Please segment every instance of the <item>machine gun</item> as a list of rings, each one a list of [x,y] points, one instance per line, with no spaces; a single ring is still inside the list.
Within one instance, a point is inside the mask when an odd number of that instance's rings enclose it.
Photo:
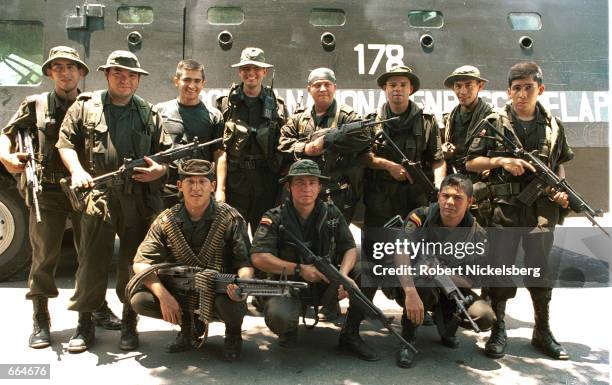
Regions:
[[[315,140],[326,135],[326,134],[339,132],[345,135],[350,135],[358,133],[364,128],[373,126],[375,125],[399,120],[399,117],[393,117],[391,118],[377,121],[375,118],[348,123],[342,125],[337,127],[332,127],[328,128],[320,129],[314,132],[304,140],[300,140],[307,143]]]
[[[158,163],[170,164],[170,162],[190,156],[195,156],[200,149],[221,142],[224,138],[220,138],[204,143],[199,143],[196,136],[193,142],[163,151],[147,157]],[[94,186],[98,185],[107,186],[115,186],[128,184],[135,168],[138,167],[148,166],[144,158],[134,160],[126,159],[121,167],[116,171],[104,174],[94,178],[93,179]],[[75,211],[83,211],[85,207],[85,202],[87,195],[93,191],[94,187],[75,187],[71,186],[71,178],[63,178],[60,182],[61,188],[68,197],[72,206]]]
[[[34,208],[36,221],[38,223],[42,223],[38,198],[38,194],[42,191],[42,187],[38,179],[37,172],[37,168],[32,140],[31,136],[23,129],[17,129],[17,148],[18,152],[26,153],[27,154],[25,162],[24,174],[26,182],[26,187],[28,191],[27,195],[31,204]]]
[[[455,320],[457,321],[456,326],[458,326],[462,318],[466,318],[475,332],[481,332],[480,329],[468,313],[467,308],[473,304],[475,300],[471,295],[465,296],[448,275],[442,274],[433,277],[435,284],[443,293],[447,298],[455,303],[457,307],[457,311],[454,316]],[[384,228],[391,228],[400,225],[403,229],[404,221],[400,215],[396,215],[387,222],[385,223]],[[432,255],[427,255],[427,261],[430,266],[437,266],[441,264],[437,257]]]
[[[438,191],[434,185],[424,172],[420,162],[414,162],[410,161],[383,128],[378,135],[382,136],[401,159],[401,164],[408,172],[413,179],[414,183],[422,188],[426,194],[433,198]],[[375,136],[374,140],[376,140]]]
[[[565,179],[558,176],[538,157],[537,151],[531,152],[527,151],[505,134],[501,132],[487,120],[483,120],[484,124],[488,126],[496,136],[479,135],[482,137],[494,140],[500,143],[510,151],[512,157],[521,159],[532,165],[536,169],[535,178],[526,188],[521,191],[517,197],[518,200],[527,206],[532,205],[538,197],[542,195],[547,189],[553,189],[558,192],[564,192],[568,195],[569,207],[572,211],[583,215],[591,222],[593,226],[596,226],[610,238],[610,234],[600,226],[595,217],[603,215],[603,210],[599,209],[595,210],[582,197]]]
[[[149,267],[133,276],[126,286],[125,291],[126,298],[131,298],[141,287],[142,282],[148,275],[156,273],[164,286],[169,291],[176,297],[185,309],[198,310],[200,297],[210,298],[217,294],[225,294],[229,283],[238,285],[237,295],[245,298],[250,295],[265,296],[289,296],[293,291],[305,288],[309,285],[303,282],[288,281],[286,275],[282,276],[280,280],[256,279],[239,278],[233,274],[224,274],[213,270],[192,266],[188,266],[178,263],[160,263]],[[208,293],[206,289],[213,289]]]
[[[338,270],[335,266],[325,259],[314,254],[309,248],[284,226],[280,224],[279,230],[284,233],[302,250],[303,262],[307,264],[312,264],[327,278],[331,285],[336,286],[342,285],[345,291],[348,293],[351,304],[357,306],[363,313],[365,317],[379,320],[402,344],[411,349],[414,353],[418,353],[415,347],[403,338],[391,325],[392,317],[388,318],[382,311],[367,298],[359,288],[353,286],[349,280],[343,275]]]

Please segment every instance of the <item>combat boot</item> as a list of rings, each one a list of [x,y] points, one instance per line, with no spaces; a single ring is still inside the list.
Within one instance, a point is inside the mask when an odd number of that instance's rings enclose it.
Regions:
[[[410,368],[413,364],[417,354],[411,349],[406,345],[402,343],[400,346],[400,350],[397,352],[396,359],[396,363],[398,367],[403,368]],[[404,314],[401,321],[402,325],[402,337],[408,342],[414,346],[416,342],[416,334],[418,326],[414,325]]]
[[[344,324],[339,337],[339,349],[355,354],[360,359],[368,361],[377,361],[379,358],[375,351],[363,341],[359,334],[359,325],[362,319],[358,319],[353,313],[354,310],[349,308],[349,313]]]
[[[95,337],[95,327],[91,312],[79,312],[78,324],[74,335],[69,339],[68,350],[71,353],[79,353],[83,352],[89,348],[93,342]]]
[[[226,334],[224,342],[223,359],[225,361],[230,362],[238,360],[240,358],[242,349],[242,341],[241,334]]]
[[[29,346],[36,349],[45,348],[51,344],[50,333],[50,316],[48,310],[48,299],[45,297],[36,297],[32,299],[33,305],[33,331],[29,338]]]
[[[121,335],[120,339],[119,348],[123,350],[132,350],[136,349],[139,345],[139,339],[137,329],[137,322],[138,318],[136,313],[129,304],[124,304],[123,307],[121,327]]]
[[[191,314],[188,312],[182,312],[182,321],[180,325],[181,329],[178,334],[175,340],[169,343],[166,347],[166,353],[176,353],[186,351],[193,348],[192,339],[193,332]]]
[[[101,306],[95,311],[94,311],[93,315],[96,326],[99,326],[107,330],[121,330],[121,321],[112,311],[108,306],[106,299]]]
[[[500,358],[504,356],[507,343],[507,337],[504,319],[505,315],[505,311],[506,301],[501,301],[493,304],[493,309],[496,316],[496,320],[492,327],[491,334],[485,346],[485,353],[488,357],[495,358]]]
[[[549,357],[559,360],[566,360],[570,357],[562,345],[557,342],[550,329],[549,322],[549,300],[533,300],[535,320],[535,326],[533,332],[531,343],[534,347]]]

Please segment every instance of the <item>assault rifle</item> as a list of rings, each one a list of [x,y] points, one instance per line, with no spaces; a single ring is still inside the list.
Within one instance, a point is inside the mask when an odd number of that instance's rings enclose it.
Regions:
[[[433,279],[436,285],[450,301],[454,301],[458,310],[454,316],[457,321],[457,327],[461,319],[461,315],[469,322],[473,329],[475,331],[479,333],[481,330],[468,313],[467,308],[473,304],[475,300],[471,295],[465,296],[463,294],[450,277],[445,274],[433,276]],[[396,227],[398,225],[403,228],[404,223],[401,215],[397,215],[391,219],[383,226],[386,228]],[[427,261],[430,266],[437,266],[441,264],[437,257],[433,255],[427,255]]]
[[[116,171],[104,174],[97,177],[93,178],[94,187],[71,187],[71,178],[63,178],[60,182],[61,188],[68,197],[72,206],[75,211],[83,211],[85,207],[85,199],[89,193],[91,193],[96,185],[107,186],[116,186],[128,184],[136,167],[146,167],[147,164],[143,157],[135,160],[125,159],[123,165]],[[167,150],[148,156],[148,158],[158,163],[168,164],[175,160],[181,159],[190,156],[196,156],[199,150],[205,147],[221,142],[224,138],[220,138],[204,143],[199,143],[196,136],[193,142],[188,144],[177,146]]]
[[[531,164],[536,169],[535,178],[526,188],[521,191],[517,197],[518,200],[527,206],[532,205],[538,197],[542,195],[547,189],[551,188],[558,192],[563,192],[567,193],[569,202],[569,208],[576,213],[584,215],[594,226],[596,226],[610,238],[610,234],[600,226],[595,217],[603,215],[603,209],[594,210],[582,197],[565,179],[558,176],[538,157],[537,151],[531,152],[526,151],[520,144],[516,144],[512,139],[505,134],[501,132],[487,120],[483,120],[484,124],[488,125],[492,130],[496,137],[483,135],[479,136],[494,140],[504,145],[510,152],[512,157],[521,159]]]
[[[408,172],[413,179],[414,184],[421,186],[425,193],[433,198],[437,192],[437,189],[424,172],[420,162],[413,162],[406,157],[405,155],[383,128],[379,135],[383,136],[384,138],[401,159],[401,164]]]
[[[303,261],[306,264],[312,264],[327,278],[331,285],[336,286],[342,285],[345,291],[348,293],[351,304],[359,308],[367,318],[378,319],[402,344],[411,349],[414,353],[418,353],[415,347],[403,338],[391,325],[391,321],[393,317],[389,318],[375,305],[367,298],[359,288],[353,286],[351,282],[343,275],[342,275],[334,265],[327,260],[314,254],[309,248],[284,226],[280,224],[279,230],[287,235],[296,245],[302,251]]]
[[[37,168],[31,136],[23,129],[17,129],[17,148],[18,152],[26,153],[27,154],[25,162],[24,174],[26,179],[26,188],[29,190],[27,195],[31,202],[33,208],[34,206],[36,222],[41,223],[42,222],[38,199],[38,194],[42,191],[42,187],[38,179],[37,172]]]
[[[304,140],[301,140],[308,143],[326,135],[326,134],[339,132],[345,135],[350,135],[358,133],[364,128],[373,126],[379,124],[399,120],[399,117],[393,117],[391,118],[377,121],[375,118],[348,123],[342,125],[337,127],[333,127],[320,129],[314,132]]]

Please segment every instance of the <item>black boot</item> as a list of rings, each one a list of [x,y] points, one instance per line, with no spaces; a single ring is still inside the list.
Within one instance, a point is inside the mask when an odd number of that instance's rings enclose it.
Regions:
[[[166,353],[176,353],[185,351],[189,350],[193,348],[192,339],[193,332],[192,323],[192,314],[188,312],[182,312],[182,321],[180,325],[181,329],[178,334],[175,340],[169,343],[166,347]]]
[[[240,358],[242,349],[242,341],[241,334],[226,334],[224,342],[223,359],[225,361],[230,362],[238,360]]]
[[[507,343],[507,337],[504,319],[505,315],[506,300],[492,303],[492,306],[496,316],[496,321],[493,325],[490,336],[485,346],[485,353],[488,357],[495,358],[500,358],[504,356]]]
[[[119,346],[120,349],[125,350],[132,350],[136,349],[139,345],[139,341],[137,329],[137,322],[138,318],[136,313],[129,304],[124,304],[123,307],[121,327],[121,336]]]
[[[94,341],[95,335],[95,327],[91,312],[79,312],[78,324],[74,335],[69,339],[68,350],[71,353],[80,353],[88,349]]]
[[[359,325],[361,321],[361,317],[357,317],[353,309],[349,308],[346,320],[340,333],[339,340],[339,349],[355,354],[360,359],[368,361],[377,361],[379,358],[375,351],[362,340],[359,334]]]
[[[557,342],[550,329],[549,322],[549,299],[543,300],[544,299],[536,300],[534,298],[533,302],[535,317],[535,326],[533,332],[531,343],[538,350],[550,357],[559,360],[566,360],[570,357],[562,345]]]
[[[93,313],[94,320],[96,325],[101,327],[107,330],[121,330],[121,321],[112,311],[108,306],[106,299],[101,306]]]
[[[33,331],[29,338],[29,346],[36,349],[45,348],[51,344],[50,335],[50,317],[47,305],[48,301],[46,297],[36,297],[32,300],[33,304]]]
[[[407,345],[401,344],[400,349],[397,353],[396,358],[396,362],[398,367],[405,368],[410,368],[413,364],[416,357],[416,353],[411,349]],[[402,326],[402,337],[408,342],[413,345],[416,343],[416,333],[418,326],[414,325],[407,317],[404,313],[401,320]]]

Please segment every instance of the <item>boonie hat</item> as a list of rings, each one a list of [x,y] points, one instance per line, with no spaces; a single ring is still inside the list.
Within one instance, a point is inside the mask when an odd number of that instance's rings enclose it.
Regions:
[[[313,161],[309,159],[303,159],[299,160],[292,164],[287,175],[279,180],[279,183],[284,183],[288,181],[293,177],[300,176],[312,176],[317,177],[321,180],[329,180],[329,177],[323,176],[317,164]]]
[[[48,59],[43,63],[42,67],[42,71],[46,76],[46,71],[50,66],[54,60],[59,59],[66,59],[74,62],[81,66],[85,71],[86,76],[89,72],[89,67],[82,61],[78,53],[74,48],[66,46],[55,46],[50,49]]]
[[[150,75],[148,72],[141,68],[139,61],[135,54],[131,52],[122,50],[116,50],[109,55],[105,64],[98,67],[97,70],[100,71],[113,67],[123,68],[128,70],[146,75]]]
[[[488,79],[482,78],[479,69],[474,66],[469,65],[465,65],[458,68],[454,70],[452,74],[447,77],[444,81],[444,86],[448,88],[452,88],[455,81],[472,79],[478,81],[488,82]]]
[[[215,163],[206,160],[198,159],[190,159],[179,163],[178,168],[178,173],[181,179],[191,176],[203,176],[207,177],[211,181],[215,180]]]
[[[404,76],[409,78],[411,82],[412,88],[411,95],[418,91],[420,87],[420,81],[419,79],[410,67],[403,65],[398,65],[393,67],[388,71],[380,75],[377,79],[377,83],[380,88],[384,86],[388,78],[395,76]]]
[[[231,67],[239,67],[247,65],[254,65],[258,67],[265,68],[269,68],[274,66],[266,62],[263,49],[252,47],[247,47],[241,52],[240,62],[232,65]]]

